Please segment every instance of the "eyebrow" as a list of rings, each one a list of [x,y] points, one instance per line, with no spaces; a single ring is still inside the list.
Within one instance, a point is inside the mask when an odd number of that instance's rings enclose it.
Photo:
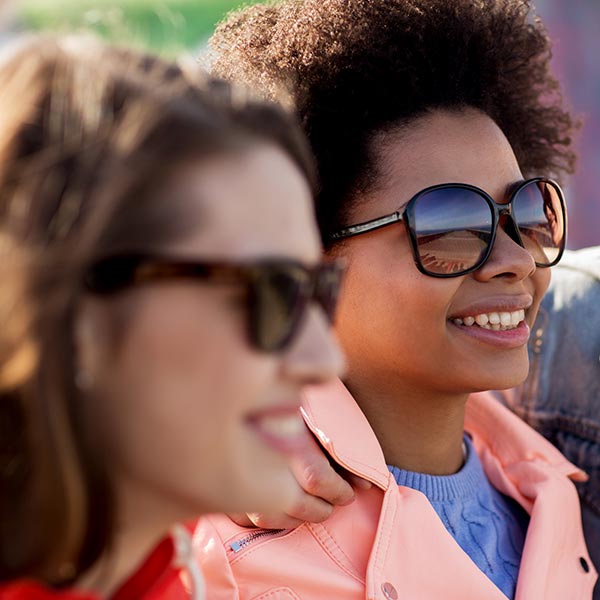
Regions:
[[[505,198],[510,197],[510,196],[517,187],[524,183],[527,179],[523,177],[519,179],[512,182],[506,186],[504,191],[503,194],[503,198]]]

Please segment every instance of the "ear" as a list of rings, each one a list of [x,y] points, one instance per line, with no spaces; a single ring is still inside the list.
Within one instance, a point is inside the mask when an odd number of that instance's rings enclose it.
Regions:
[[[109,355],[108,350],[108,321],[107,308],[97,301],[90,299],[84,299],[78,309],[75,317],[74,332],[75,362],[75,382],[78,388],[85,391],[93,387],[106,367],[106,360]]]

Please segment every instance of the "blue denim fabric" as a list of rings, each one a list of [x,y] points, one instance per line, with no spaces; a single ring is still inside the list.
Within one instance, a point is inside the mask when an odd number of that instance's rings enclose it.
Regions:
[[[530,375],[516,394],[503,398],[512,410],[557,446],[568,459],[588,473],[590,480],[577,486],[582,502],[584,528],[589,551],[593,561],[600,567],[600,246],[566,253],[560,264],[553,269],[551,286],[543,301],[540,313],[533,328],[529,347],[530,357]],[[596,585],[594,600],[600,600],[600,585]]]

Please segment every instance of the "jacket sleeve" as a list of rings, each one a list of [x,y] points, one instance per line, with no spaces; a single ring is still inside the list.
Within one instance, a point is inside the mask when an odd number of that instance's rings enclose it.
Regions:
[[[198,521],[194,531],[193,541],[195,553],[204,577],[206,585],[206,598],[213,600],[240,600],[238,587],[228,560],[222,538],[208,517],[203,517]]]

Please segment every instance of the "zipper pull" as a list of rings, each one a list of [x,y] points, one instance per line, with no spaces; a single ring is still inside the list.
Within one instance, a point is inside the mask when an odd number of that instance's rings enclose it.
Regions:
[[[282,529],[274,529],[272,530],[261,530],[255,531],[241,538],[236,539],[228,544],[229,551],[237,554],[255,541],[267,537],[278,536],[288,530]]]

